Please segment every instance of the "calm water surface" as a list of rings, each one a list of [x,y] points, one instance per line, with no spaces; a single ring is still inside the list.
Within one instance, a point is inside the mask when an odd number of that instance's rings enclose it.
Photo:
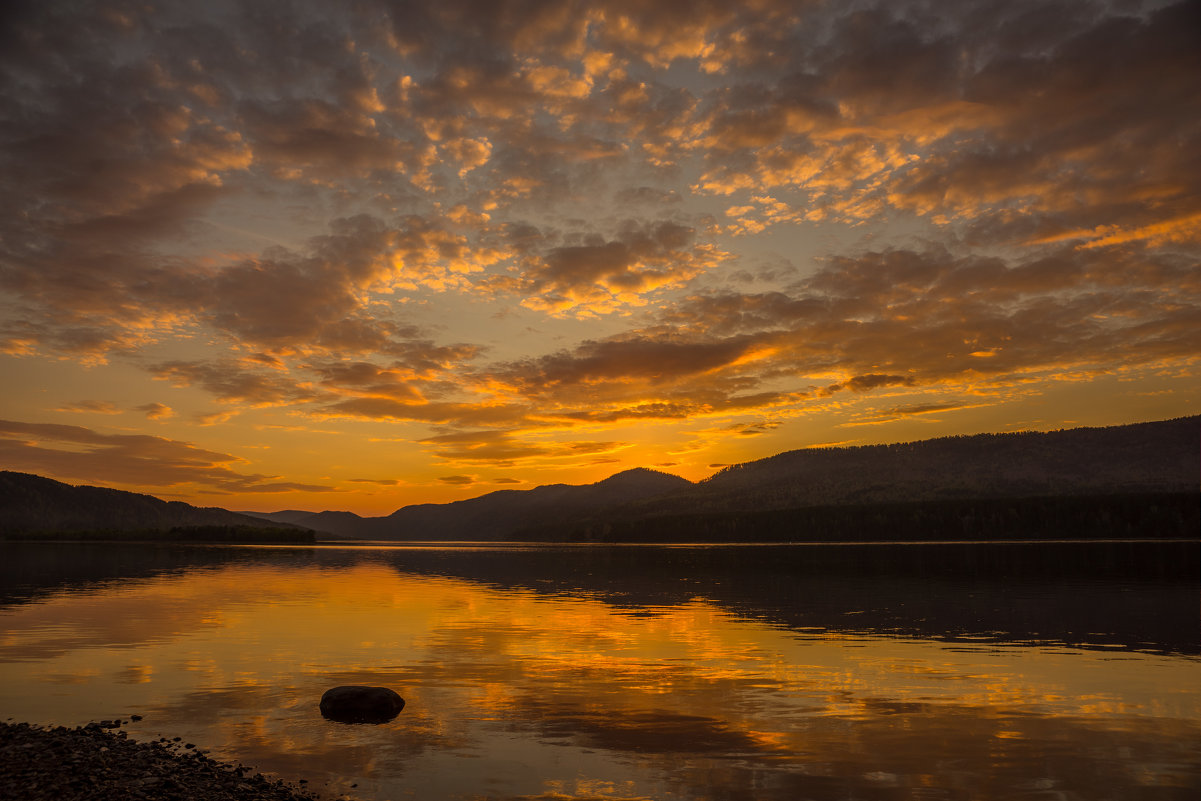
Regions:
[[[133,738],[181,737],[218,756],[297,780],[328,794],[368,799],[986,799],[1198,799],[1201,788],[1201,638],[1198,633],[1198,544],[1068,544],[984,545],[697,547],[262,548],[0,543],[0,717],[61,725],[139,713],[145,719],[126,728]],[[352,683],[390,685],[408,700],[400,718],[380,726],[343,725],[321,719],[316,703],[325,688]]]

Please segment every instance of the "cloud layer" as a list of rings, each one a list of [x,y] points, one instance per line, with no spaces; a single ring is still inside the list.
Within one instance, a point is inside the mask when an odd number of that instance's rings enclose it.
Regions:
[[[388,424],[434,483],[465,486],[481,465],[545,464],[600,443],[630,442],[626,427],[650,420],[696,423],[672,447],[701,449],[703,437],[773,433],[787,420],[877,396],[900,416],[968,407],[982,395],[1002,400],[1056,382],[1152,370],[1193,377],[1201,342],[1201,121],[1194,110],[1201,88],[1198,2],[834,3],[501,2],[323,4],[111,2],[27,5],[9,17],[0,59],[0,348],[14,358],[129,367],[210,400],[207,420],[233,424],[246,409],[277,410],[292,425]],[[120,401],[81,400],[79,393],[54,400],[54,418],[135,411],[156,427],[193,419],[156,396]],[[269,480],[221,474],[234,457],[208,451],[196,481],[231,488]],[[12,456],[66,476],[61,457],[12,438]],[[74,440],[75,445],[150,459],[130,440]],[[32,399],[8,411],[35,424]],[[121,481],[150,481],[132,466]]]
[[[106,482],[144,486],[160,489],[182,484],[195,484],[221,494],[247,493],[316,492],[330,491],[333,487],[280,481],[278,476],[238,473],[231,465],[243,461],[237,457],[200,448],[191,443],[144,435],[103,434],[84,427],[54,424],[32,424],[0,420],[0,455],[6,468],[85,481],[101,476]]]

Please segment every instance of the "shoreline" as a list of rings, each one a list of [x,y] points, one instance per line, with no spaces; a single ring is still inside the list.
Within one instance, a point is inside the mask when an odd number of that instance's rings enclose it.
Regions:
[[[712,548],[822,546],[886,546],[1048,544],[1161,544],[1182,543],[1201,544],[1201,536],[1190,534],[1186,536],[1082,536],[979,538],[875,539],[717,540],[627,540],[623,541],[549,540],[420,540],[332,539],[295,543],[101,539],[83,537],[71,539],[53,537],[41,539],[29,537],[11,538],[0,535],[0,544],[160,545],[215,548],[236,547],[283,550],[317,548],[328,549],[345,548],[415,550],[523,550],[557,548],[570,549],[627,548]]]
[[[347,798],[343,795],[324,796],[295,783],[257,773],[249,766],[212,759],[189,743],[180,743],[180,738],[143,741],[133,739],[119,729],[125,720],[92,722],[80,727],[48,726],[19,722],[0,722],[0,797],[28,801],[68,801],[109,798],[191,801],[330,801]]]

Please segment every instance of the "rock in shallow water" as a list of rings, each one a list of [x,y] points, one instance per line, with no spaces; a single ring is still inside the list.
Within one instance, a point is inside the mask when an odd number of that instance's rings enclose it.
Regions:
[[[349,723],[383,723],[394,719],[404,707],[405,701],[395,692],[389,688],[352,685],[334,687],[324,693],[320,702],[320,710],[323,716],[334,721]]]

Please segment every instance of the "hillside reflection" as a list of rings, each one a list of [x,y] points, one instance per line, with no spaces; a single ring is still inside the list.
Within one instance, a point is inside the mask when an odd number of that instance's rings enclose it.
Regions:
[[[902,553],[858,550],[751,549],[385,550],[239,548],[159,549],[140,546],[101,549],[105,559],[52,574],[53,554],[26,546],[6,551],[7,602],[0,610],[0,706],[17,719],[70,724],[134,713],[145,718],[127,728],[132,737],[180,736],[221,757],[308,782],[312,789],[366,799],[756,799],[1195,798],[1201,773],[1201,686],[1197,683],[1196,583],[1172,574],[1187,552],[1168,562],[1102,550],[1089,574],[1078,557],[1065,569],[1048,556],[1016,579],[1012,556],[929,551],[920,568]],[[341,683],[395,687],[408,701],[402,716],[380,727],[327,722],[316,709],[322,690]],[[21,561],[47,568],[19,573]]]
[[[361,564],[385,565],[399,572],[470,579],[492,587],[595,598],[636,615],[702,598],[740,614],[797,630],[822,630],[949,639],[990,639],[1000,642],[1058,642],[1083,647],[1114,647],[1194,654],[1201,653],[1201,638],[1195,625],[1201,594],[1196,577],[1201,565],[1201,545],[1195,542],[1042,543],[664,548],[652,547],[516,548],[265,548],[9,543],[1,545],[0,603],[15,603],[61,589],[78,589],[136,578],[245,564],[342,569]]]

